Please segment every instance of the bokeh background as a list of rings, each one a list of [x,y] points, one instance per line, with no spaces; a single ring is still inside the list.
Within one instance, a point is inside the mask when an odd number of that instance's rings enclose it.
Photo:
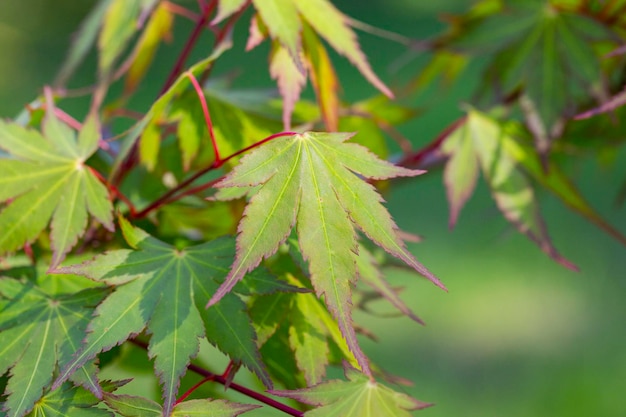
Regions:
[[[447,208],[441,170],[434,170],[413,182],[397,183],[386,196],[391,211],[401,228],[424,236],[425,242],[410,246],[418,258],[444,281],[451,291],[447,294],[406,271],[388,270],[388,279],[395,285],[406,287],[402,297],[428,324],[424,328],[405,318],[375,317],[358,312],[355,319],[373,330],[379,342],[362,339],[367,353],[389,372],[413,381],[413,387],[400,388],[419,399],[437,404],[418,414],[427,417],[532,417],[553,416],[584,417],[626,417],[626,249],[548,195],[541,192],[542,210],[557,248],[581,267],[581,273],[570,272],[550,260],[526,238],[516,233],[500,216],[483,183],[464,210],[454,232],[447,229]],[[85,0],[1,0],[0,5],[0,117],[12,117],[39,94],[43,85],[52,81],[62,61],[72,33],[95,1]],[[356,19],[418,39],[431,37],[445,27],[440,16],[465,10],[471,2],[464,0],[371,0],[367,1],[335,0],[340,9]],[[468,99],[481,74],[478,61],[447,91],[437,84],[427,88],[409,103],[423,110],[423,115],[400,129],[416,146],[427,143],[444,127],[461,114],[459,104]],[[602,166],[592,157],[573,162],[567,170],[591,204],[622,231],[626,231],[625,208],[614,206],[615,197],[626,176],[626,156],[623,150],[614,165]],[[407,54],[402,46],[364,33],[360,35],[361,43],[377,72],[393,86],[415,75],[429,58],[427,54]],[[266,67],[267,46],[244,55],[245,24],[240,24],[235,46],[216,67],[217,73],[238,69],[237,84],[244,87],[272,86]],[[141,89],[145,92],[133,105],[144,111],[167,73],[190,28],[181,19],[176,25],[174,42],[161,50],[158,62]],[[375,92],[344,59],[334,56],[345,97],[351,101],[371,95]],[[109,374],[138,373],[137,381],[128,390],[141,394],[157,392],[158,387],[150,378],[148,361],[137,353],[135,369],[112,369]],[[86,85],[93,79],[94,61],[92,56],[72,82],[74,86]],[[80,116],[87,110],[85,100],[63,101],[63,109]],[[195,50],[195,59],[208,52],[211,44],[208,38]],[[382,313],[391,312],[382,302],[373,306]],[[257,416],[281,415],[264,409]]]

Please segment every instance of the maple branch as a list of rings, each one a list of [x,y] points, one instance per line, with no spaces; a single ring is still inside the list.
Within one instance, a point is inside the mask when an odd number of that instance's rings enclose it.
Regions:
[[[271,398],[270,397],[246,387],[233,382],[228,383],[228,379],[222,375],[218,375],[200,366],[190,363],[187,367],[187,369],[195,373],[204,377],[204,379],[189,390],[190,391],[197,389],[199,386],[208,381],[214,381],[231,389],[260,402],[294,417],[303,417],[304,413]],[[147,343],[136,339],[128,339],[129,342],[145,350],[149,349]],[[190,394],[186,393],[182,395],[185,397]],[[182,401],[183,397],[181,397],[177,402]]]
[[[405,154],[401,160],[396,165],[407,167],[416,167],[433,155],[440,147],[450,134],[463,125],[467,120],[467,116],[462,116],[444,129],[435,139],[428,144],[417,151]]]
[[[189,195],[193,192],[198,192],[213,186],[219,180],[214,180],[184,192],[181,191],[203,175],[215,169],[219,168],[225,163],[231,159],[244,153],[269,141],[282,136],[295,135],[295,132],[282,132],[270,136],[259,141],[234,153],[219,161],[214,161],[213,163],[199,171],[175,187],[168,191],[141,211],[135,213],[131,213],[130,217],[136,219],[145,217],[148,213],[165,204],[175,201],[185,195]]]
[[[209,4],[204,6],[202,13],[183,48],[161,90],[159,96],[166,92],[174,82],[181,72],[188,57],[196,43],[203,28],[208,22],[210,13],[214,10],[217,5],[217,1],[213,0]]]
[[[212,381],[215,379],[215,375],[209,375],[193,386],[189,389],[182,395],[178,398],[175,404],[182,402],[191,394],[206,382]]]

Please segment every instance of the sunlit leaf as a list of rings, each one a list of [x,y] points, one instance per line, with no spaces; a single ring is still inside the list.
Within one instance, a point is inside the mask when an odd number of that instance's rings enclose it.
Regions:
[[[410,411],[422,409],[431,405],[417,400],[405,394],[393,390],[386,386],[374,381],[366,375],[361,373],[350,367],[346,367],[345,372],[347,381],[335,380],[324,382],[309,388],[291,391],[271,391],[276,395],[295,399],[301,402],[317,407],[303,414],[307,417],[359,417],[366,416],[389,417],[411,417]]]
[[[273,79],[277,80],[278,89],[283,99],[283,129],[287,131],[291,129],[291,115],[302,90],[306,82],[306,77],[296,66],[287,49],[282,46],[277,42],[274,46],[270,59],[270,73]]]
[[[84,163],[97,150],[99,136],[98,126],[94,119],[88,119],[77,138],[73,131],[56,118],[52,109],[47,114],[43,124],[43,134],[16,124],[0,121],[0,147],[9,153],[10,157],[0,158],[0,201],[9,203],[0,214],[0,254],[13,251],[37,238],[47,224],[51,223],[51,240],[53,251],[51,269],[59,264],[86,228],[89,213],[109,229],[113,230],[112,207],[107,190]]]
[[[0,280],[0,309],[3,313],[0,317],[0,375],[11,370],[11,375],[5,393],[9,395],[4,404],[4,409],[8,416],[21,416],[30,411],[43,394],[43,390],[51,381],[56,367],[66,365],[80,346],[95,305],[104,297],[105,291],[99,288],[51,296],[43,292],[32,283],[2,276]],[[85,373],[90,386],[97,385],[96,376],[83,367],[77,367],[76,372]]]
[[[63,367],[55,386],[66,380],[76,369],[99,353],[107,350],[146,329],[151,336],[147,352],[155,361],[155,369],[163,388],[164,408],[168,413],[174,406],[180,380],[192,358],[197,354],[200,338],[206,335],[209,341],[229,355],[233,361],[242,363],[256,374],[268,387],[272,384],[266,373],[255,344],[255,335],[243,301],[233,293],[211,308],[205,310],[204,305],[219,286],[217,281],[227,274],[234,252],[234,240],[224,238],[180,250],[159,241],[121,219],[121,227],[127,242],[135,250],[119,250],[105,253],[86,263],[64,268],[60,272],[71,272],[116,286],[116,290],[98,306],[83,345],[70,363]]]
[[[209,305],[215,304],[249,271],[257,267],[261,261],[274,253],[285,240],[295,224],[303,257],[308,263],[312,282],[318,295],[323,296],[329,309],[337,320],[350,348],[364,371],[369,374],[368,362],[359,347],[351,320],[351,285],[356,278],[356,227],[364,232],[371,240],[427,277],[437,285],[444,288],[440,281],[413,257],[397,234],[397,227],[382,204],[382,197],[362,178],[385,179],[400,176],[414,176],[423,172],[401,168],[379,159],[359,145],[345,142],[352,134],[339,133],[335,134],[310,132],[279,137],[259,147],[242,159],[240,164],[230,174],[217,184],[218,188],[262,186],[251,199],[240,222],[235,261],[224,283],[212,298]]]
[[[259,15],[272,38],[276,40],[285,47],[297,67],[302,70],[303,66],[300,59],[301,43],[301,24],[296,5],[294,0],[253,0],[253,3]]]
[[[303,29],[303,42],[305,54],[309,67],[309,72],[313,86],[327,131],[336,131],[340,128],[338,126],[339,108],[340,104],[338,96],[338,91],[339,85],[336,73],[325,47],[313,30],[307,23]]]
[[[393,94],[389,89],[377,76],[373,71],[365,55],[361,50],[357,40],[356,34],[352,30],[349,25],[346,16],[336,9],[332,3],[326,0],[292,0],[301,15],[313,28],[319,35],[323,38],[340,54],[345,56],[361,73],[368,81],[384,94],[393,98]],[[267,23],[267,19],[263,20]]]
[[[118,174],[123,161],[126,159],[144,130],[151,124],[156,124],[158,120],[163,114],[171,103],[173,99],[183,93],[189,86],[191,82],[186,74],[181,74],[168,90],[163,94],[154,102],[145,116],[126,132],[121,141],[120,148],[116,159],[111,169],[110,177],[113,178]],[[231,47],[232,43],[230,37],[227,36],[216,46],[211,55],[195,64],[186,71],[197,77],[211,65],[220,55]]]

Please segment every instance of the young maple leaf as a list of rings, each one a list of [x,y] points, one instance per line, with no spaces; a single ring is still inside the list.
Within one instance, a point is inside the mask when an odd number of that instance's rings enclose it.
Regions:
[[[0,357],[0,376],[10,369],[11,375],[5,391],[7,397],[3,407],[6,416],[21,416],[30,411],[43,394],[43,389],[51,382],[56,366],[62,367],[70,361],[73,354],[79,347],[96,304],[104,297],[105,291],[101,288],[83,290],[74,294],[48,295],[29,282],[3,276],[0,280]],[[80,366],[81,385],[96,386],[95,372],[90,368]]]
[[[244,187],[252,196],[240,223],[235,261],[224,283],[206,306],[214,305],[249,271],[255,268],[261,261],[274,253],[285,240],[295,223],[303,257],[308,261],[311,280],[318,296],[323,296],[330,311],[337,320],[344,336],[364,372],[371,373],[366,359],[359,347],[351,321],[351,284],[357,277],[356,254],[358,249],[355,225],[374,242],[392,255],[402,260],[440,287],[446,289],[438,279],[414,258],[397,234],[397,227],[382,204],[382,198],[364,178],[381,180],[401,176],[415,176],[424,172],[398,167],[379,159],[362,146],[344,142],[354,134],[310,132],[279,137],[259,147],[242,159],[239,165],[215,186],[219,188]],[[252,186],[261,186],[254,191]]]
[[[148,351],[150,357],[155,358],[155,369],[163,387],[164,409],[168,414],[174,406],[180,380],[192,358],[198,351],[200,338],[205,335],[208,340],[230,356],[235,362],[242,363],[257,375],[267,387],[273,384],[266,372],[255,343],[256,335],[246,311],[245,303],[236,295],[230,294],[218,304],[207,310],[203,306],[217,289],[220,281],[228,272],[235,250],[235,241],[230,238],[223,238],[180,250],[154,238],[120,217],[120,225],[127,243],[136,250],[114,250],[98,256],[93,261],[58,269],[63,273],[73,273],[116,286],[116,290],[99,305],[89,326],[86,339],[70,363],[63,367],[54,386],[58,386],[90,359],[146,329],[151,335]],[[293,290],[294,288],[271,279],[261,271],[248,276],[250,282],[243,292],[267,293],[275,291]],[[94,393],[101,398],[103,392],[97,388]]]
[[[411,417],[409,411],[421,409],[431,406],[431,404],[421,402],[405,394],[397,392],[372,380],[367,376],[348,366],[344,366],[348,381],[334,380],[324,382],[309,388],[291,391],[271,391],[272,394],[284,397],[292,398],[304,403],[318,407],[303,414],[307,417],[360,417],[365,416],[388,417]]]
[[[11,202],[0,214],[0,254],[14,251],[26,243],[33,242],[50,221],[51,225],[51,243],[53,254],[50,269],[56,267],[74,245],[86,226],[89,213],[109,229],[113,231],[112,206],[106,189],[84,163],[98,148],[99,131],[95,119],[89,118],[76,138],[74,132],[55,117],[54,112],[49,110],[43,124],[43,134],[16,124],[0,121],[0,147],[9,153],[8,157],[0,156],[0,202]]]

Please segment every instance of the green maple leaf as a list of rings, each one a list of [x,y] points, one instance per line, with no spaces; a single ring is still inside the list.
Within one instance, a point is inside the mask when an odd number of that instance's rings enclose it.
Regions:
[[[216,400],[204,399],[185,401],[175,405],[170,414],[164,414],[163,407],[151,400],[142,397],[125,395],[104,394],[104,399],[108,406],[114,410],[120,415],[126,417],[160,417],[164,415],[169,415],[172,417],[187,417],[191,416],[206,417],[234,417],[260,407],[259,405],[242,404],[221,400]]]
[[[89,391],[81,387],[76,387],[69,383],[66,383],[57,389],[47,394],[37,401],[32,412],[28,414],[28,417],[114,417],[113,413],[102,408],[98,408],[101,402]],[[119,387],[124,385],[128,380],[114,382],[104,381],[102,385],[105,392],[112,392]]]
[[[55,117],[54,110],[50,107],[43,125],[43,134],[16,124],[0,121],[0,148],[8,152],[8,156],[0,156],[0,202],[10,202],[0,214],[0,255],[15,250],[26,243],[32,242],[50,222],[53,254],[50,269],[58,265],[86,228],[89,213],[109,229],[113,230],[112,207],[107,190],[84,163],[98,148],[99,131],[96,121],[90,117],[76,139],[73,131]]]
[[[615,35],[599,21],[581,13],[572,11],[574,7],[560,6],[548,1],[528,1],[524,2],[503,2],[502,8],[493,8],[494,13],[466,19],[466,27],[460,28],[458,38],[451,43],[451,47],[476,53],[489,52],[492,58],[486,69],[482,90],[495,94],[508,94],[521,86],[525,94],[522,107],[529,127],[534,134],[538,151],[545,155],[553,138],[552,130],[559,119],[573,115],[580,97],[586,97],[586,91],[601,82],[601,61],[593,46],[594,42],[611,42]]]
[[[301,253],[308,262],[312,283],[318,296],[323,296],[330,311],[339,322],[339,326],[350,348],[357,358],[360,366],[366,373],[370,372],[366,358],[359,347],[351,321],[351,284],[356,278],[357,228],[392,255],[402,260],[439,286],[445,288],[441,282],[413,257],[397,234],[397,227],[382,204],[382,197],[362,178],[385,179],[400,176],[414,176],[423,172],[398,167],[379,159],[362,146],[344,142],[353,135],[346,133],[318,133],[310,132],[279,137],[256,149],[241,160],[240,165],[215,186],[219,188],[242,187],[251,193],[255,191],[251,187],[260,186],[251,198],[240,223],[235,261],[225,282],[215,294],[207,306],[212,305],[228,293],[233,286],[264,259],[273,254],[285,240],[295,223],[298,235]]]
[[[0,280],[0,309],[3,313],[0,317],[0,375],[11,369],[11,375],[6,390],[7,398],[4,404],[4,410],[7,416],[22,416],[32,409],[36,401],[42,397],[43,390],[51,381],[56,367],[66,365],[80,345],[95,306],[104,297],[104,290],[100,288],[84,290],[73,294],[59,294],[52,296],[44,292],[29,281],[23,281],[3,276]],[[93,368],[81,366],[79,371],[81,385],[96,387],[95,372]]]
[[[388,417],[410,417],[410,411],[426,408],[431,405],[417,400],[403,393],[397,392],[381,384],[374,381],[369,377],[346,365],[345,372],[348,381],[334,380],[324,382],[309,388],[291,391],[270,391],[275,395],[292,398],[304,403],[318,407],[303,414],[307,417],[360,417],[365,416]]]
[[[56,386],[63,382],[81,366],[101,352],[109,349],[146,329],[151,335],[148,351],[150,357],[155,359],[155,369],[163,387],[164,409],[169,413],[174,406],[180,380],[192,358],[198,351],[200,338],[204,336],[238,363],[242,363],[257,375],[267,387],[272,385],[261,361],[255,342],[256,336],[246,310],[246,304],[237,296],[231,293],[218,304],[209,309],[203,307],[219,285],[219,281],[227,274],[235,252],[234,239],[223,238],[181,250],[157,240],[120,217],[120,224],[126,240],[134,250],[114,250],[98,256],[90,262],[60,269],[59,272],[70,272],[116,286],[116,290],[98,306],[84,342],[72,361],[62,368]],[[262,273],[250,275],[252,289],[268,292],[286,289],[284,284],[271,285]],[[100,397],[103,393],[97,388],[94,393]]]

